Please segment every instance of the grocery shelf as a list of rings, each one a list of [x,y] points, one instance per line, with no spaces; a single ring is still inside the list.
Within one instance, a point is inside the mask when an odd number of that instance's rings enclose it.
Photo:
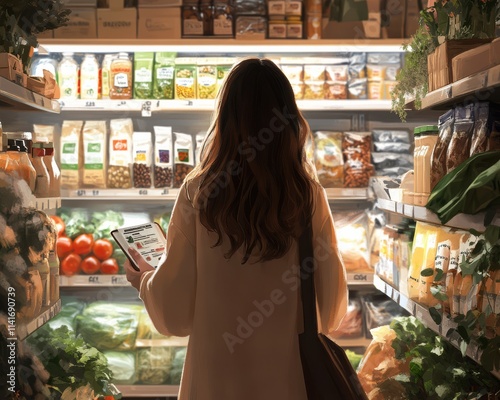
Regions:
[[[137,339],[135,345],[137,347],[187,347],[189,339],[189,337],[166,337],[161,339]]]
[[[50,99],[33,92],[26,88],[8,80],[7,78],[0,77],[0,102],[11,104],[18,109],[33,109],[31,108],[53,113],[60,113],[60,108],[59,103],[55,100]]]
[[[475,100],[486,101],[500,101],[500,91],[494,89],[500,86],[500,65],[496,65],[488,70],[478,73],[460,80],[451,84],[428,93],[422,100],[422,109],[441,109],[450,108],[453,104],[460,103],[468,104]]]
[[[117,287],[127,287],[131,285],[126,279],[126,275],[121,274],[119,275],[81,275],[65,276],[61,275],[59,278],[59,287],[104,287],[108,286]]]
[[[17,340],[23,340],[54,317],[60,312],[61,308],[61,300],[59,299],[56,303],[49,307],[44,309],[37,317],[28,322],[19,322],[15,329],[15,337],[17,337]]]
[[[115,385],[121,393],[123,397],[154,397],[177,396],[179,392],[179,385]]]
[[[79,189],[69,190],[65,189],[61,190],[61,196],[63,201],[80,199],[96,200],[109,200],[120,201],[129,200],[133,201],[140,200],[160,200],[175,201],[178,195],[179,189],[172,189],[168,188],[160,189],[149,188],[145,189]]]
[[[367,285],[371,286],[373,285],[373,281],[374,273],[372,272],[366,273],[368,272],[347,272],[347,278],[348,286],[367,286]]]
[[[179,193],[179,189],[171,188],[153,189],[155,188],[139,189],[134,188],[130,189],[61,189],[61,197],[63,201],[70,200],[84,199],[93,200],[121,200],[160,200],[175,201]],[[369,188],[325,188],[327,195],[330,200],[367,200],[371,197]]]
[[[351,347],[368,347],[372,340],[368,338],[364,337],[359,337],[361,338],[344,338],[334,339],[334,342],[344,348]]]
[[[147,100],[134,99],[128,100],[80,100],[62,99],[60,102],[61,111],[91,111],[114,112],[141,112],[143,117],[150,117],[152,113],[171,112],[194,111],[192,112],[207,111],[212,112],[215,107],[215,100],[205,100],[201,99],[187,100],[157,100],[153,99]],[[320,111],[324,110],[331,111],[391,111],[391,100],[298,100],[297,104],[302,111]]]
[[[450,328],[456,327],[456,324],[450,318],[443,316],[442,322],[439,326],[434,322],[427,308],[415,302],[387,283],[376,274],[374,277],[374,284],[375,288],[384,293],[393,300],[412,314],[426,326],[433,331],[446,339],[455,347],[460,349],[461,338],[457,336],[449,338],[447,334]],[[466,355],[480,365],[480,360],[481,352],[476,343],[470,343],[467,348]],[[500,371],[490,371],[496,378],[500,379]]]
[[[236,54],[288,53],[302,54],[307,53],[324,53],[357,51],[362,52],[403,52],[403,44],[407,39],[332,39],[308,40],[303,39],[291,40],[245,40],[231,39],[198,38],[194,39],[53,39],[39,39],[40,45],[39,52],[78,52],[105,53],[147,51],[166,51],[184,53],[199,53],[204,55],[217,54]]]
[[[441,225],[443,225],[437,216],[433,212],[422,206],[412,205],[385,199],[378,199],[377,204],[379,209],[398,214],[406,217],[425,222]],[[485,226],[484,221],[485,213],[483,212],[474,215],[466,214],[458,214],[445,224],[444,225],[455,228],[466,230],[474,229],[478,231],[485,231]],[[493,219],[491,224],[496,225],[500,225],[500,210]]]

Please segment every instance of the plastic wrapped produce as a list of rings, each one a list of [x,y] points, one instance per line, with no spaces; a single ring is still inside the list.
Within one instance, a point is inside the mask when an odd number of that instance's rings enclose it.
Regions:
[[[172,347],[150,347],[138,349],[136,355],[137,360],[136,364],[137,376],[138,381],[143,384],[159,385],[165,383],[168,377],[171,368],[172,354]]]
[[[387,130],[377,129],[372,131],[373,138],[374,142],[393,142],[406,143],[410,143],[409,131],[399,131]]]
[[[174,385],[180,384],[183,368],[186,356],[187,348],[185,347],[180,347],[175,349],[175,354],[172,360],[170,375],[167,383]]]
[[[343,187],[343,167],[342,144],[342,132],[319,131],[314,134],[315,142],[315,163],[318,176],[320,182],[323,187]]]
[[[475,111],[475,118],[470,151],[470,156],[482,152],[496,150],[500,150],[500,107],[494,103],[484,102],[476,103]]]
[[[113,379],[113,383],[119,384],[132,385],[136,383],[137,379],[136,371],[135,354],[132,352],[127,352],[107,351],[103,353],[108,362],[108,366],[112,373]]]
[[[102,351],[107,350],[126,350],[133,349],[135,345],[139,316],[144,306],[136,304],[114,303],[95,302],[86,307],[82,313],[76,317],[77,323],[77,331],[85,340],[88,343]]]
[[[137,328],[137,339],[165,339],[166,337],[158,332],[154,326],[145,308],[143,308],[140,313],[139,320]]]

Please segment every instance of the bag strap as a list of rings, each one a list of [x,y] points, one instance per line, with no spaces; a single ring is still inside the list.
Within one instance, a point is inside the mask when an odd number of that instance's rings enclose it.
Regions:
[[[303,313],[304,333],[318,334],[316,303],[315,289],[314,284],[314,270],[316,267],[314,260],[314,256],[312,240],[312,221],[309,219],[306,223],[305,228],[300,236],[298,244],[299,248],[300,268],[300,287]]]

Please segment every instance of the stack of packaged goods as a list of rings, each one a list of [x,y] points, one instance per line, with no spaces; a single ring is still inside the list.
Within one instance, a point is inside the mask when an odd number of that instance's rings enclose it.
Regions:
[[[318,131],[314,133],[314,147],[313,155],[320,183],[326,188],[335,187],[358,188],[368,187],[370,178],[373,174],[374,169],[370,159],[371,149],[371,132],[344,132]]]
[[[396,77],[401,67],[401,53],[368,53],[367,60],[368,93],[368,98],[374,100],[391,99],[391,93],[396,84],[397,84]]]
[[[236,39],[244,39],[261,40],[266,39],[268,28],[268,20],[266,12],[266,2],[263,0],[254,0],[250,1],[236,0],[233,4],[235,16],[235,35]]]
[[[401,176],[413,168],[413,156],[410,151],[412,146],[410,143],[410,136],[408,131],[400,130],[392,130],[376,129],[372,131],[373,137],[373,146],[372,159],[375,170],[375,174],[379,176],[397,177]]]
[[[302,6],[302,2],[289,0],[285,1],[277,0],[267,1],[268,15],[268,33],[267,37],[270,39],[302,39],[303,35]]]

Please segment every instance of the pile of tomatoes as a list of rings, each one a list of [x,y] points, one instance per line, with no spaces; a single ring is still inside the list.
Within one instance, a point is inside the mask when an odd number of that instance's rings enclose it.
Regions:
[[[71,276],[82,272],[85,274],[116,274],[120,271],[116,259],[112,257],[114,250],[113,244],[107,239],[103,238],[95,240],[93,234],[89,233],[81,234],[73,239],[69,237],[65,236],[65,225],[63,220],[57,216],[51,216],[56,225],[58,230],[57,246],[57,253],[60,263],[60,273],[67,276]]]

